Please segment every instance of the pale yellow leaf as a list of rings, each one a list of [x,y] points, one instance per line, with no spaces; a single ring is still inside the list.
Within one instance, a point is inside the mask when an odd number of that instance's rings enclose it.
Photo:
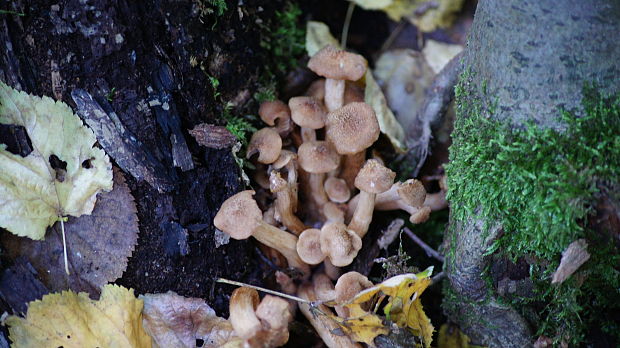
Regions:
[[[422,52],[426,61],[430,66],[433,70],[435,74],[439,73],[448,62],[463,50],[463,45],[451,44],[428,39],[426,42]]]
[[[404,139],[405,135],[404,131],[400,123],[396,119],[387,102],[383,92],[373,77],[372,71],[368,69],[365,76],[366,87],[365,90],[365,102],[371,106],[375,112],[377,117],[381,132],[388,137],[395,149],[402,152],[405,151]]]
[[[327,25],[321,22],[313,21],[308,21],[307,23],[305,43],[307,53],[310,57],[317,53],[319,50],[328,45],[333,45],[340,48],[338,40],[331,35],[329,28]]]
[[[400,20],[404,17],[408,19],[411,23],[417,26],[421,31],[428,32],[432,31],[438,28],[445,28],[451,25],[456,13],[460,10],[463,4],[463,0],[438,0],[434,1],[422,0],[394,0],[391,4],[383,9],[390,18],[396,21]]]
[[[357,5],[367,10],[375,10],[382,9],[392,4],[394,0],[348,0],[352,2],[353,2]]]
[[[100,299],[96,301],[90,299],[86,293],[77,294],[71,291],[46,295],[41,300],[30,302],[26,318],[10,316],[6,319],[6,323],[9,327],[9,337],[13,342],[13,348],[57,347],[71,348],[94,347],[106,348],[111,347],[123,347],[146,348],[151,347],[151,339],[144,330],[142,324],[142,315],[143,301],[135,298],[133,290],[114,285],[106,285],[102,290]]]
[[[55,101],[48,97],[39,97],[18,91],[0,82],[0,123],[25,127],[34,149],[28,156],[22,157],[6,150],[6,145],[0,144],[0,226],[19,236],[25,236],[35,239],[43,239],[46,229],[65,215],[78,216],[92,213],[97,193],[103,190],[108,191],[112,189],[112,169],[109,159],[102,150],[94,147],[96,139],[92,131],[84,126],[81,121],[65,103]],[[50,159],[54,156],[67,165],[64,169],[53,169]]]

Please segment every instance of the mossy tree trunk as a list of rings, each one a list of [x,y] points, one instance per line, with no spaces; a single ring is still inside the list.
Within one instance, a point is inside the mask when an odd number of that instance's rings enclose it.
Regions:
[[[580,117],[586,114],[581,103],[584,84],[595,83],[603,94],[617,93],[620,89],[620,45],[616,42],[620,28],[620,3],[615,0],[572,1],[558,2],[550,0],[480,0],[463,61],[465,74],[461,79],[461,93],[457,90],[457,103],[459,107],[455,132],[479,132],[474,124],[465,130],[457,128],[467,119],[480,116],[507,124],[509,129],[522,129],[535,124],[541,129],[553,129],[563,134],[568,126],[563,120],[561,110],[571,110],[573,116]],[[488,248],[505,233],[511,233],[499,222],[482,213],[482,208],[460,212],[460,201],[451,200],[451,226],[446,239],[446,272],[450,283],[446,286],[446,313],[464,329],[474,342],[496,347],[524,347],[533,345],[537,328],[531,326],[518,311],[501,300],[489,277],[499,257],[486,255]],[[479,185],[485,185],[487,178],[481,171],[477,178]],[[458,190],[462,185],[453,185],[449,190]],[[455,160],[453,147],[450,160]],[[452,192],[452,197],[458,197],[459,192]],[[458,183],[459,178],[451,178],[452,182]],[[453,146],[464,145],[456,141]]]

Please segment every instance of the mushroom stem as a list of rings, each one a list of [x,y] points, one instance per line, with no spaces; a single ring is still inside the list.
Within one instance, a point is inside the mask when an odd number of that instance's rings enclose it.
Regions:
[[[327,78],[325,82],[325,94],[324,101],[326,107],[330,112],[339,108],[343,106],[344,95],[345,89],[345,81]]]
[[[313,129],[305,127],[300,127],[300,131],[302,140],[304,142],[316,141],[316,131]]]
[[[276,193],[276,198],[275,205],[280,217],[281,223],[296,235],[298,235],[307,228],[299,218],[293,214],[293,210],[292,193],[288,182],[281,178],[280,174],[274,171],[271,175],[270,180],[270,188],[272,192]]]
[[[338,279],[340,277],[341,273],[341,269],[338,267],[333,265],[329,259],[325,259],[323,265],[324,263],[324,271],[327,276],[332,280],[334,281]]]
[[[346,335],[337,335],[333,332],[338,332],[342,330],[335,321],[325,315],[316,315],[311,309],[309,304],[303,303],[299,305],[301,311],[315,329],[327,347],[332,348],[361,348],[361,345],[355,343]],[[317,301],[316,295],[310,284],[303,284],[298,291],[298,296],[309,301]],[[329,313],[330,309],[323,305],[319,305],[315,308],[324,313]]]
[[[361,191],[359,195],[359,200],[356,207],[352,218],[350,224],[349,222],[348,228],[356,232],[360,238],[363,238],[366,233],[367,233],[369,225],[372,219],[373,212],[375,205],[375,198],[376,194]]]
[[[236,334],[241,338],[245,340],[252,338],[256,333],[262,329],[261,323],[255,313],[255,310],[259,303],[259,299],[258,292],[253,289],[245,287],[241,287],[234,290],[230,298],[229,307],[230,315],[229,320]]]
[[[252,235],[261,243],[278,251],[286,258],[290,267],[294,267],[298,269],[307,276],[310,274],[309,266],[300,259],[296,251],[297,237],[294,235],[286,232],[266,223],[260,220]]]
[[[432,211],[437,211],[442,210],[448,207],[448,203],[446,199],[446,191],[443,190],[438,192],[430,194],[427,194],[426,199],[425,197],[424,205],[430,207]]]
[[[325,173],[310,173],[309,177],[309,181],[311,193],[312,200],[316,203],[317,207],[319,208],[329,201],[328,197],[324,189]]]

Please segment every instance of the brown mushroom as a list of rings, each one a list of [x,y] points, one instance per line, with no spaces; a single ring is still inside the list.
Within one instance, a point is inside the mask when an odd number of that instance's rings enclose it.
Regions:
[[[345,155],[338,176],[346,182],[349,189],[352,190],[355,188],[354,182],[356,177],[364,163],[366,159],[366,151],[363,150],[359,152],[351,155]]]
[[[288,106],[280,100],[276,100],[274,101],[266,101],[261,104],[258,112],[261,120],[270,126],[275,127],[280,136],[285,137],[292,131],[293,127],[291,117],[291,113]]]
[[[376,194],[389,190],[393,183],[395,177],[395,173],[382,165],[377,160],[371,159],[367,161],[358,174],[355,181],[355,185],[360,191],[360,198],[348,228],[354,231],[361,237],[365,236],[372,218],[375,202],[375,198]]]
[[[343,203],[347,202],[350,198],[351,192],[345,180],[335,177],[330,177],[325,180],[324,189],[331,202],[339,203]]]
[[[300,97],[294,97],[289,100],[289,107],[291,111],[291,115],[294,123],[300,126],[302,139],[305,142],[317,140],[315,130],[323,128],[325,125],[326,111],[320,101],[313,97],[308,97],[302,96]]]
[[[308,88],[305,93],[306,96],[310,96],[315,98],[322,102],[324,101],[325,93],[325,79],[318,79],[314,81],[313,81]]]
[[[334,266],[343,267],[349,265],[357,255],[362,246],[361,238],[353,231],[347,228],[347,226],[342,223],[335,222],[333,223],[327,223],[322,227],[320,235],[320,243],[323,254],[326,255]]]
[[[361,348],[361,345],[354,343],[347,335],[335,334],[341,330],[337,322],[324,315],[316,315],[315,312],[310,309],[310,304],[306,303],[300,303],[299,308],[303,314],[315,329],[327,347],[332,348]],[[300,287],[297,294],[300,298],[310,301],[317,301],[316,295],[311,284],[308,283],[301,286]],[[317,305],[318,310],[324,313],[328,313],[330,312],[329,308],[324,305]]]
[[[364,89],[355,83],[351,82],[346,82],[346,85],[343,100],[343,106],[353,102],[365,102],[365,93]]]
[[[325,256],[321,249],[320,240],[320,235],[321,231],[313,228],[304,230],[299,236],[297,244],[297,252],[302,260],[308,264],[313,265],[321,263],[325,258]]]
[[[257,153],[259,153],[258,162],[265,164],[270,164],[276,161],[280,155],[282,147],[282,140],[279,134],[272,128],[263,128],[252,135],[247,151],[246,158],[248,159]]]
[[[325,223],[336,222],[344,223],[345,214],[345,210],[342,206],[337,204],[333,202],[328,202],[323,205],[323,215],[326,219]]]
[[[269,295],[265,296],[256,309],[255,314],[257,318],[261,321],[262,330],[262,334],[249,341],[251,346],[276,347],[282,346],[288,342],[289,336],[288,326],[292,318],[289,308],[289,303],[285,300],[281,298]]]
[[[313,141],[303,143],[298,150],[298,156],[300,167],[310,174],[309,181],[311,199],[319,208],[328,201],[324,188],[325,173],[333,170],[338,167],[340,158],[331,145],[324,141]]]
[[[287,150],[282,150],[279,158],[272,165],[274,169],[279,170],[285,167],[287,174],[287,180],[289,192],[291,196],[291,209],[294,214],[297,210],[298,201],[297,168],[297,154],[291,151]]]
[[[334,111],[328,112],[326,120],[326,139],[333,143],[338,153],[346,155],[352,155],[362,151],[369,147],[378,139],[380,131],[376,115],[372,107],[365,103],[354,102],[344,106]]]
[[[258,306],[260,299],[257,291],[253,289],[245,287],[241,287],[234,290],[229,301],[229,311],[230,313],[229,320],[236,334],[241,338],[245,340],[253,338],[262,328],[261,322],[255,313],[256,307]]]
[[[340,108],[343,104],[343,98],[345,90],[345,80],[354,81],[358,80],[363,76],[367,69],[367,62],[362,56],[339,49],[329,44],[323,48],[312,57],[308,63],[308,68],[319,75],[326,78],[325,87],[325,104],[329,112]]]
[[[307,276],[309,273],[309,266],[302,261],[296,251],[297,237],[264,222],[262,218],[262,214],[256,202],[252,197],[255,191],[247,190],[238,193],[227,199],[222,205],[214,219],[214,225],[219,229],[228,234],[234,239],[241,240],[253,236],[261,243],[280,252],[287,260],[290,267],[294,267]]]
[[[372,282],[369,281],[367,277],[357,272],[352,271],[344,274],[337,280],[335,287],[335,301],[340,304],[345,304],[352,300],[357,294],[366,289],[373,286]],[[347,318],[349,313],[347,307],[337,306],[336,311],[340,317]]]
[[[289,185],[287,181],[281,178],[280,173],[273,170],[270,176],[270,191],[276,194],[275,206],[279,219],[286,228],[296,235],[298,235],[307,228],[301,220],[294,214],[293,210],[292,193]]]

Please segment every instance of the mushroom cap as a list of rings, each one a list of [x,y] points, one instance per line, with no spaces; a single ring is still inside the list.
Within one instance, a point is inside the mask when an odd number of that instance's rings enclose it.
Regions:
[[[368,159],[358,174],[355,179],[355,186],[362,191],[370,193],[377,194],[384,192],[390,189],[394,181],[396,174],[388,168],[384,166],[378,161],[374,159]]]
[[[293,122],[301,127],[313,129],[319,129],[325,127],[326,110],[320,101],[313,97],[302,96],[300,97],[294,97],[289,100],[289,105]]]
[[[329,198],[332,202],[341,203],[345,203],[350,199],[351,193],[345,180],[340,178],[334,177],[330,177],[326,179],[324,184],[324,188]]]
[[[432,211],[430,207],[426,206],[425,206],[421,208],[416,212],[410,216],[409,221],[414,224],[419,224],[425,222],[429,219],[431,211]]]
[[[281,150],[280,154],[277,160],[272,164],[273,168],[277,169],[278,170],[286,166],[289,162],[297,159],[297,154],[291,151],[283,149],[284,150]]]
[[[333,143],[336,149],[339,154],[354,154],[362,151],[371,146],[379,137],[380,130],[376,115],[372,107],[365,103],[359,102],[353,102],[331,112],[327,113],[326,124],[326,136],[329,141]]]
[[[332,45],[327,45],[310,58],[308,64],[308,68],[319,75],[330,79],[355,81],[360,79],[365,73],[367,69],[367,61],[360,55],[344,51],[337,48]]]
[[[325,79],[318,79],[313,82],[312,82],[308,88],[305,93],[305,95],[313,97],[319,100],[319,101],[323,101],[325,96]]]
[[[264,297],[256,309],[255,314],[262,321],[264,329],[271,330],[286,329],[288,340],[288,324],[291,320],[291,314],[289,310],[289,303],[285,300],[279,297],[268,295]]]
[[[341,303],[345,303],[351,300],[360,292],[374,285],[369,281],[367,277],[357,272],[352,271],[344,274],[340,277],[336,283],[335,287],[336,293],[336,302]]]
[[[324,254],[329,257],[330,261],[334,266],[343,267],[349,265],[357,255],[362,246],[362,239],[353,231],[348,229],[344,223],[335,222],[326,224],[321,228],[320,239],[321,249]]]
[[[272,128],[263,128],[253,134],[250,140],[247,151],[246,158],[248,159],[255,154],[259,152],[258,162],[265,164],[270,164],[276,161],[281,153],[282,145],[282,140],[277,131]]]
[[[291,114],[289,108],[286,104],[279,100],[273,101],[266,101],[262,103],[259,108],[259,115],[261,119],[265,123],[270,126],[274,126],[276,120],[280,119],[284,120],[290,118]]]
[[[252,196],[255,192],[252,190],[247,190],[238,193],[232,196],[225,201],[220,208],[214,219],[214,225],[222,231],[230,235],[231,238],[239,240],[249,238],[262,219],[262,213]]]
[[[316,229],[306,229],[299,235],[296,248],[300,258],[306,263],[311,265],[315,265],[321,263],[325,258],[325,256],[321,250],[320,239],[320,230]]]
[[[334,285],[329,277],[324,273],[315,273],[312,278],[312,282],[314,291],[318,300],[325,301],[330,301],[335,299],[335,292]]]
[[[326,173],[335,169],[338,167],[340,158],[338,154],[328,142],[324,141],[311,141],[309,142],[304,142],[298,149],[298,154],[299,164],[307,173]]]
[[[398,195],[403,202],[408,205],[414,207],[421,207],[424,203],[426,196],[426,191],[423,185],[419,180],[413,179],[409,179],[403,183],[399,183],[397,191]]]

